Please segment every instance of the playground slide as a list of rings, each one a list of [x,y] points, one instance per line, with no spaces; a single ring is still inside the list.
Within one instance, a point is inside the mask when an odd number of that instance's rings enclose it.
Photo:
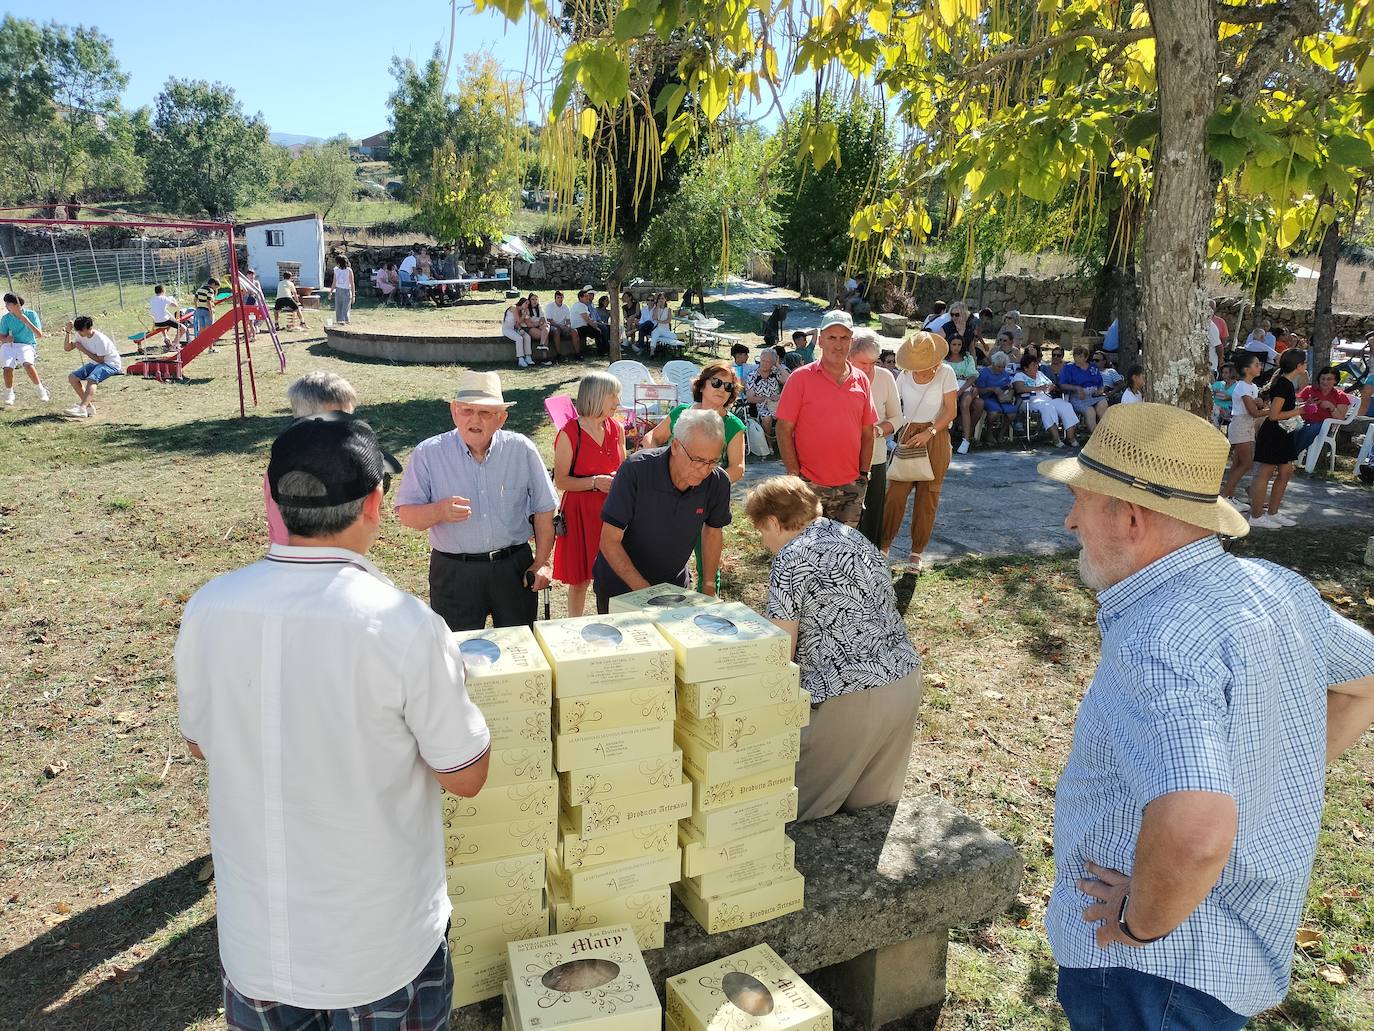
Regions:
[[[195,340],[181,347],[178,351],[159,356],[149,356],[125,369],[125,375],[150,375],[160,379],[170,376],[180,376],[182,369],[233,328],[235,318],[238,310],[231,306],[228,310],[197,336]]]

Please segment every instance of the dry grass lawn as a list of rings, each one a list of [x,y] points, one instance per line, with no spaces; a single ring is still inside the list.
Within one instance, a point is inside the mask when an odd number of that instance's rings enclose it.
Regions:
[[[28,1029],[166,1029],[220,1026],[213,883],[203,878],[208,846],[204,768],[189,757],[177,731],[171,655],[183,603],[210,577],[256,559],[262,551],[261,479],[271,438],[286,424],[284,375],[259,373],[260,407],[246,420],[237,419],[231,348],[191,365],[189,386],[117,380],[102,391],[102,419],[92,424],[70,424],[21,393],[21,406],[0,414],[0,617],[5,628],[0,694],[0,1026]],[[1054,971],[1043,928],[1054,783],[1068,748],[1076,704],[1093,671],[1098,643],[1092,598],[1078,584],[1068,558],[965,561],[898,585],[909,626],[926,655],[927,694],[907,789],[941,794],[1013,841],[1028,863],[1022,893],[1009,915],[956,933],[945,1029],[1038,1029],[1065,1026],[1053,1001]],[[1369,739],[1331,772],[1328,808],[1304,926],[1313,930],[1313,944],[1295,954],[1295,989],[1284,1007],[1254,1023],[1258,1028],[1353,1029],[1374,1027],[1374,989],[1368,950],[1374,939],[1374,742]],[[298,333],[290,346],[291,376],[317,367],[340,370],[358,387],[364,412],[403,460],[418,439],[447,428],[445,397],[454,369],[344,361]],[[1271,533],[1240,550],[1261,550],[1312,577],[1343,609],[1369,624],[1374,613],[1374,576],[1359,562],[1360,540],[1312,540],[1296,530]],[[514,408],[511,427],[532,434],[547,454],[551,441],[541,399],[571,385],[576,368],[503,373]],[[379,564],[405,588],[424,595],[427,546],[422,537],[391,523],[375,551]],[[726,592],[756,605],[762,598],[767,559],[750,533],[737,525],[730,531]],[[66,362],[50,347],[45,370],[59,399]]]

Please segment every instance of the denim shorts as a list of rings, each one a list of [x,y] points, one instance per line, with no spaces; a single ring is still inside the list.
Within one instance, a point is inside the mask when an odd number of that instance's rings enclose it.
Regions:
[[[106,364],[90,362],[85,364],[76,370],[72,374],[76,379],[97,384],[101,383],[112,376],[119,375],[120,371]]]
[[[207,309],[198,307],[194,309],[192,327],[195,333],[199,333],[210,326],[213,320],[212,313]]]
[[[332,1010],[311,1010],[268,1001],[254,1000],[239,993],[222,971],[225,1020],[230,1031],[447,1031],[452,1001],[453,973],[446,936],[427,964],[411,982],[386,997],[361,1006]]]

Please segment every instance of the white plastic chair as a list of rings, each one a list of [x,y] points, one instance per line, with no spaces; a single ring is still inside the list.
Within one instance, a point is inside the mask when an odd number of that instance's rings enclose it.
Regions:
[[[1319,461],[1323,447],[1329,445],[1331,450],[1330,461],[1330,471],[1334,474],[1336,455],[1337,434],[1342,427],[1350,425],[1355,419],[1358,405],[1352,404],[1343,419],[1325,419],[1318,435],[1306,449],[1304,467],[1307,474],[1312,474]]]
[[[664,364],[662,371],[663,377],[666,382],[674,384],[677,390],[677,399],[679,403],[693,403],[692,382],[701,371],[701,367],[695,363],[684,360],[672,360]]]
[[[1366,431],[1363,442],[1356,460],[1356,468],[1357,472],[1364,465],[1369,462],[1372,453],[1374,453],[1374,424],[1371,424]]]
[[[622,359],[611,364],[607,371],[620,382],[620,407],[633,414],[635,401],[635,385],[655,382],[650,370],[641,362],[629,359]]]

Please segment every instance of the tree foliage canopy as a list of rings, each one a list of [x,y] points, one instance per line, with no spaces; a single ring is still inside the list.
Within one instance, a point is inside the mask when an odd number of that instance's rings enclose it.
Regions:
[[[774,206],[776,188],[760,175],[764,154],[763,142],[751,134],[742,134],[723,147],[703,151],[649,223],[638,250],[639,265],[647,275],[684,284],[703,294],[706,286],[743,271],[750,256],[771,253],[778,245],[781,219]]]
[[[142,162],[135,153],[133,125],[120,109],[120,94],[128,80],[114,57],[111,40],[92,28],[37,23],[7,15],[0,24],[0,143],[6,154],[0,169],[0,190],[11,199],[44,199],[99,187],[103,192],[136,191],[142,187]]]
[[[292,196],[317,207],[322,217],[327,219],[332,210],[352,199],[357,189],[357,179],[355,166],[349,154],[349,148],[347,139],[335,139],[319,145],[303,148],[285,170],[285,183]]]
[[[951,226],[972,209],[1014,209],[1026,200],[1047,204],[1068,189],[1084,225],[1095,226],[1107,182],[1145,209],[1142,311],[1162,369],[1172,370],[1160,396],[1176,401],[1183,368],[1203,361],[1202,278],[1218,188],[1226,177],[1239,192],[1264,191],[1277,219],[1274,243],[1296,239],[1303,226],[1296,199],[1339,184],[1329,164],[1363,157],[1367,149],[1351,142],[1331,154],[1320,127],[1331,124],[1318,109],[1351,104],[1364,114],[1364,143],[1374,102],[1374,0],[1292,0],[1238,4],[1215,0],[932,0],[907,5],[888,0],[829,0],[802,7],[779,0],[572,0],[559,13],[605,27],[564,51],[551,103],[556,116],[567,108],[581,121],[653,107],[668,116],[662,144],[683,149],[697,136],[699,119],[711,125],[744,102],[775,106],[791,76],[815,76],[818,86],[840,75],[875,83],[891,98],[906,139],[894,186],[871,197],[850,222],[857,263],[873,267],[902,247],[922,245],[933,226],[932,196],[944,197]],[[841,161],[838,123],[819,117],[800,129],[795,153],[818,170]],[[672,80],[650,96],[632,58],[646,44],[668,48]],[[547,0],[478,0],[518,19],[527,9],[542,21],[552,21]],[[1172,57],[1162,68],[1155,59],[1161,45]]]
[[[489,55],[468,55],[457,75],[456,89],[451,93],[446,87],[443,63],[437,48],[422,68],[411,61],[394,60],[392,71],[398,85],[389,99],[393,132],[390,147],[392,168],[404,177],[409,194],[419,203],[421,223],[439,240],[476,243],[499,236],[508,230],[521,183],[525,161],[522,149],[523,91],[504,78],[498,65]]]
[[[268,130],[260,116],[246,117],[232,89],[217,83],[171,79],[155,101],[148,158],[148,186],[155,200],[168,210],[190,212],[202,211],[214,216],[225,215],[262,188],[262,164],[268,144]]]
[[[835,270],[847,262],[850,254],[849,226],[855,214],[869,198],[887,189],[895,161],[891,133],[879,104],[863,91],[845,99],[829,90],[818,100],[798,103],[770,141],[770,175],[777,182],[776,207],[782,220],[779,236],[782,255],[806,268]],[[836,159],[819,170],[800,158],[804,138],[815,123],[836,126]]]

